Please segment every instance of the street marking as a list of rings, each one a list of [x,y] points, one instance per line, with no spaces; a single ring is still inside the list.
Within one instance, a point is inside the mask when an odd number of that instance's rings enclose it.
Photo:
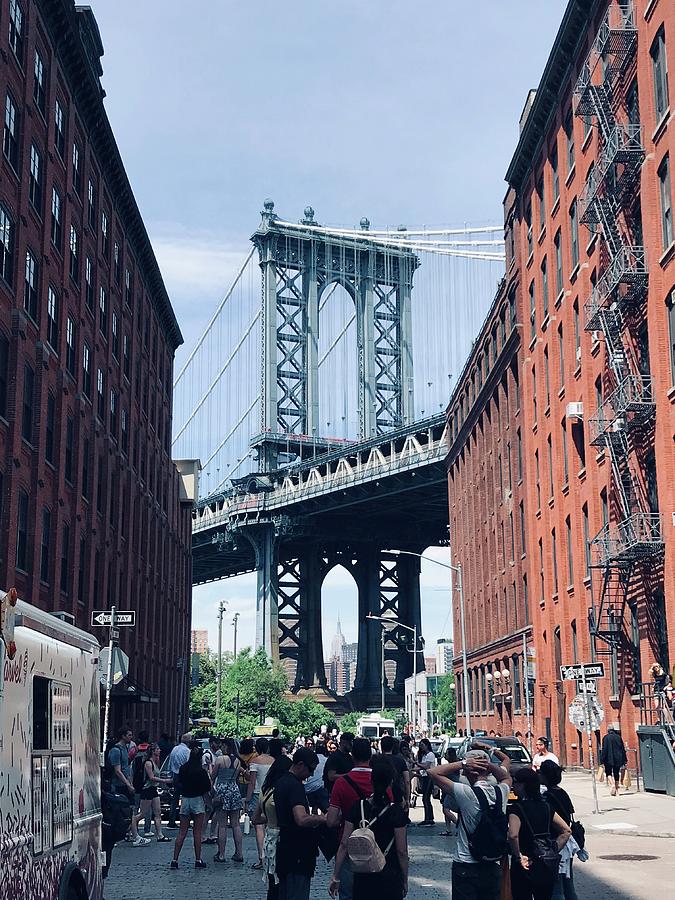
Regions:
[[[636,825],[630,823],[616,822],[610,823],[593,823],[593,829],[612,829],[616,828],[629,829],[637,829]]]

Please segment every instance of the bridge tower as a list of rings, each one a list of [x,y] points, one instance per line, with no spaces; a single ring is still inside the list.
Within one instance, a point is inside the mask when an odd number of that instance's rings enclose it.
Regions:
[[[262,272],[261,434],[250,442],[258,454],[258,478],[264,489],[264,476],[279,470],[280,454],[289,453],[302,459],[325,451],[330,444],[320,431],[318,378],[319,312],[322,295],[336,281],[345,288],[355,305],[357,345],[359,436],[360,441],[409,425],[414,421],[411,297],[413,275],[420,262],[414,253],[392,241],[372,239],[367,218],[360,220],[364,238],[328,233],[319,227],[310,206],[298,226],[282,222],[274,212],[273,201],[265,200],[260,227],[252,236]],[[374,535],[357,537],[328,531],[322,535],[303,527],[302,517],[282,516],[242,527],[241,533],[254,547],[258,572],[256,645],[263,646],[272,658],[291,661],[294,690],[327,694],[321,626],[321,587],[332,566],[343,565],[352,575],[358,588],[358,663],[352,701],[356,706],[377,705],[380,695],[380,626],[366,616],[388,614],[407,625],[420,625],[419,560],[412,556],[396,556]],[[413,655],[409,632],[395,628],[389,633],[385,653],[397,666],[390,702],[402,702],[405,677],[424,666],[421,651]]]

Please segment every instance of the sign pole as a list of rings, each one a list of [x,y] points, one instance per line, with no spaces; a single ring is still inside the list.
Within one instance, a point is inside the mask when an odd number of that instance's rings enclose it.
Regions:
[[[104,757],[105,751],[107,745],[109,732],[110,707],[113,672],[113,660],[116,618],[116,609],[114,605],[111,609],[111,619],[109,629],[108,660],[107,670],[106,691],[103,734],[102,757]]]
[[[529,683],[529,669],[527,653],[527,639],[525,634],[523,634],[523,664],[525,688],[526,713],[527,721],[527,728],[528,732],[527,737],[528,751],[532,754],[532,738],[531,713]]]
[[[592,788],[594,804],[594,813],[599,814],[600,812],[598,803],[594,754],[593,747],[593,740],[591,722],[591,711],[587,687],[585,666],[581,666],[581,684],[586,714],[585,720],[588,743],[589,761],[591,773]]]

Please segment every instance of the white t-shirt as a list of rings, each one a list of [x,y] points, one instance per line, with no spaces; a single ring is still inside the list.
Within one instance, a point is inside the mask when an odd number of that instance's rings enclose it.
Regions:
[[[249,766],[249,771],[252,773],[256,773],[256,781],[253,790],[253,794],[259,794],[272,764],[263,764],[252,762]]]
[[[557,765],[559,765],[559,759],[554,753],[550,752],[546,752],[544,753],[539,753],[535,754],[533,758],[532,765],[535,770],[538,770],[543,762],[547,760],[554,762]]]
[[[437,765],[437,759],[435,755],[432,751],[428,751],[422,758],[419,765],[426,769]],[[427,777],[426,772],[421,773],[421,777]]]
[[[322,754],[318,756],[319,760],[318,764],[312,776],[309,777],[304,783],[306,793],[309,794],[315,791],[322,789],[324,786],[323,774],[327,760],[327,757]]]
[[[457,829],[457,839],[451,855],[454,861],[465,863],[482,864],[472,856],[469,849],[467,832],[471,834],[478,824],[480,816],[480,805],[473,791],[471,786],[459,783],[454,785],[453,792],[462,819]],[[501,795],[502,808],[505,809],[509,794],[509,786],[504,783],[497,784],[486,780],[479,780],[474,785],[484,791],[490,807],[494,806],[499,791]]]

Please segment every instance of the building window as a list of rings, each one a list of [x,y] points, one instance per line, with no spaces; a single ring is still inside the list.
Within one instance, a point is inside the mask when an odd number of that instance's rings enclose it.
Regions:
[[[540,232],[544,229],[546,221],[544,178],[542,173],[538,180],[536,189],[537,193],[539,209],[539,220]]]
[[[118,318],[114,309],[111,314],[111,323],[112,345],[112,352],[115,359],[119,359],[119,341]]]
[[[668,313],[669,336],[670,352],[671,376],[671,382],[675,385],[675,288],[670,293],[667,305]]]
[[[45,439],[45,460],[49,463],[53,465],[54,461],[54,437],[55,427],[56,405],[55,397],[53,393],[49,392],[47,397],[46,416]]]
[[[62,531],[61,554],[60,577],[60,591],[68,596],[69,590],[70,568],[70,528],[68,524],[64,522]]]
[[[97,410],[99,418],[103,421],[105,420],[105,395],[104,374],[102,369],[98,367],[97,374]]]
[[[128,415],[126,410],[122,408],[121,415],[121,448],[124,455],[128,455]]]
[[[566,419],[563,419],[561,425],[562,452],[563,460],[563,465],[564,485],[567,485],[569,480],[568,452]]]
[[[20,64],[23,64],[24,35],[23,22],[23,11],[17,0],[10,0],[9,7],[9,44],[13,52]]]
[[[74,421],[72,416],[68,414],[66,424],[65,454],[64,459],[64,476],[66,481],[71,485],[73,481],[74,459]]]
[[[564,128],[566,136],[567,146],[567,162],[568,174],[572,171],[575,165],[575,147],[574,138],[573,115],[571,109],[567,114],[565,121]]]
[[[123,372],[128,381],[130,378],[130,339],[126,332],[123,336]]]
[[[88,222],[91,229],[95,232],[96,230],[96,191],[93,182],[89,178],[88,185]]]
[[[573,306],[573,323],[574,327],[575,355],[577,364],[581,364],[581,346],[580,333],[579,306],[578,300],[575,300]]]
[[[66,367],[68,372],[74,377],[76,376],[76,327],[74,319],[69,315],[66,321]]]
[[[48,289],[47,322],[47,339],[54,351],[58,353],[58,299],[55,289],[50,285]]]
[[[665,33],[662,27],[655,38],[650,49],[652,64],[656,121],[660,122],[668,111],[669,105],[667,62],[665,40]]]
[[[563,327],[561,323],[557,331],[558,335],[559,363],[560,387],[563,388],[565,384],[565,373],[564,350],[564,338]]]
[[[8,382],[9,376],[9,341],[3,332],[0,330],[0,416],[6,420],[7,416]],[[0,507],[2,500],[1,495],[0,498]]]
[[[62,160],[64,159],[65,149],[65,132],[63,110],[58,98],[55,101],[55,147]]]
[[[131,309],[133,308],[133,276],[129,269],[125,269],[125,301],[128,307]]]
[[[91,360],[90,349],[86,341],[83,345],[83,392],[87,398],[91,399]]]
[[[548,345],[544,349],[544,363],[545,385],[546,410],[550,409],[550,379],[549,360]]]
[[[75,283],[75,284],[79,284],[79,236],[74,225],[71,224],[70,233],[70,262],[69,266],[70,276]]]
[[[51,523],[51,511],[45,507],[42,512],[40,552],[40,581],[47,584],[49,583],[49,556]]]
[[[29,444],[32,443],[33,427],[34,386],[34,373],[32,368],[26,363],[24,367],[23,397],[22,406],[22,436]]]
[[[43,116],[45,115],[46,106],[45,105],[46,100],[45,85],[45,76],[43,60],[37,48],[35,52],[34,78],[33,98],[37,107]]]
[[[589,524],[588,504],[584,504],[582,508],[583,535],[584,547],[585,573],[586,578],[590,577],[591,559]]]
[[[111,389],[110,394],[110,431],[113,437],[117,438],[117,395],[114,389]]]
[[[553,463],[552,440],[551,435],[548,435],[547,440],[548,472],[549,470],[549,495],[552,499],[554,495]]]
[[[37,213],[42,217],[43,197],[43,172],[42,157],[35,145],[31,143],[30,158],[29,183],[29,199],[31,204]]]
[[[566,533],[567,552],[568,572],[568,586],[573,586],[574,582],[574,570],[573,549],[572,536],[571,517],[569,516],[565,519]]]
[[[103,457],[99,455],[97,470],[97,491],[96,504],[98,514],[103,514],[104,508],[104,480]]]
[[[532,340],[536,335],[536,308],[535,287],[534,280],[530,283],[529,290],[530,312],[530,334]]]
[[[576,620],[572,620],[571,625],[572,647],[573,663],[577,665],[579,658],[577,629]]]
[[[572,269],[576,268],[579,262],[578,235],[577,199],[575,199],[572,203],[569,209],[569,220],[571,247],[571,257]]]
[[[0,275],[9,286],[13,286],[14,241],[15,239],[15,227],[13,222],[4,206],[0,205]]]
[[[73,186],[77,194],[81,196],[82,186],[82,173],[80,149],[78,143],[74,141],[72,149],[72,176]]]
[[[535,425],[537,422],[537,413],[538,409],[537,398],[537,387],[536,372],[536,368],[533,364],[532,371],[532,377],[533,393],[532,397],[533,415],[533,421]]]
[[[119,245],[117,241],[115,241],[113,247],[113,268],[114,278],[115,284],[119,286],[121,274],[120,269],[120,249]]]
[[[554,144],[553,148],[552,148],[550,157],[552,173],[553,193],[553,201],[554,205],[559,200],[560,194],[559,176],[558,167],[558,153],[557,144]]]
[[[556,271],[556,296],[559,296],[563,290],[563,260],[561,236],[560,228],[556,233],[554,240]]]
[[[109,254],[109,225],[107,213],[102,210],[101,217],[102,252],[104,257],[108,260]]]
[[[540,476],[540,472],[539,451],[535,449],[535,462],[536,484],[537,510],[541,510],[541,495]]]
[[[530,202],[526,209],[526,214],[525,218],[527,231],[527,235],[528,257],[532,255],[533,251],[533,243],[532,220],[532,207]]]
[[[600,493],[601,506],[601,510],[602,524],[604,529],[608,525],[609,519],[608,509],[607,492],[604,487]]]
[[[24,293],[24,309],[33,321],[38,322],[38,264],[29,249],[26,253],[25,268]]]
[[[93,268],[90,258],[88,256],[85,261],[85,298],[88,309],[93,313],[94,309],[94,291]]]
[[[20,488],[18,496],[17,517],[16,564],[16,568],[24,572],[27,572],[28,558],[28,516],[29,500],[27,492]]]
[[[86,597],[85,593],[86,589],[86,538],[81,534],[79,545],[78,578],[78,604],[84,606],[86,603]]]
[[[662,162],[658,170],[659,185],[661,212],[662,236],[663,248],[666,249],[673,243],[673,228],[672,205],[671,184],[669,168],[669,156],[666,156]]]
[[[548,284],[547,263],[547,259],[545,256],[541,265],[542,291],[543,313],[544,320],[549,316],[549,297]]]
[[[540,602],[543,606],[545,602],[545,591],[544,568],[543,541],[540,537],[538,542],[540,577]]]
[[[553,591],[554,595],[557,595],[559,590],[558,577],[557,554],[557,545],[556,530],[554,527],[551,532],[552,562],[553,586],[554,590]]]
[[[639,98],[638,89],[638,83],[637,78],[634,78],[626,92],[625,104],[627,113],[628,124],[633,125],[640,125],[640,120]]]
[[[16,107],[11,95],[7,92],[6,100],[3,140],[3,152],[6,158],[14,170],[18,172],[18,142],[19,118]]]
[[[107,315],[107,303],[105,289],[101,285],[99,295],[99,327],[102,334],[107,337],[108,320]]]
[[[525,557],[526,551],[526,531],[525,526],[524,503],[521,499],[519,506],[519,522],[521,545],[521,555]]]
[[[89,499],[89,478],[90,456],[90,442],[88,437],[86,437],[83,442],[82,475],[82,482],[81,491],[82,495],[85,499]]]
[[[61,252],[62,242],[62,233],[63,229],[62,222],[62,203],[61,198],[55,186],[52,191],[51,215],[51,237],[52,243],[59,252]]]

